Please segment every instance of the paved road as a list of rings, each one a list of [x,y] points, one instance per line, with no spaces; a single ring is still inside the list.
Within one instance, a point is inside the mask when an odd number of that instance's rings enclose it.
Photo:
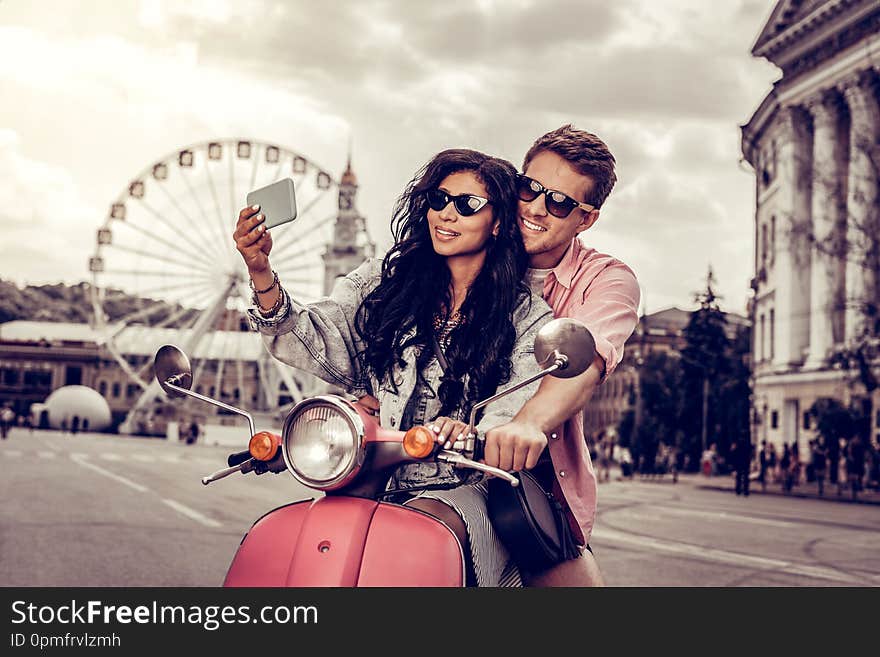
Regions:
[[[833,500],[756,494],[745,497],[735,496],[732,485],[698,475],[687,475],[674,484],[668,479],[657,481],[614,481],[600,485],[600,509],[592,544],[609,586],[880,586],[880,506]]]
[[[18,428],[0,446],[0,497],[0,586],[218,586],[242,536],[256,517],[287,501],[314,496],[287,475],[233,476],[204,487],[199,477],[224,466],[227,447],[171,445],[162,440],[40,431],[31,434]],[[764,495],[741,498],[728,491],[707,489],[701,476],[684,476],[675,486],[670,482],[615,481],[600,485],[600,509],[592,544],[610,586],[879,586],[880,578],[880,506]]]

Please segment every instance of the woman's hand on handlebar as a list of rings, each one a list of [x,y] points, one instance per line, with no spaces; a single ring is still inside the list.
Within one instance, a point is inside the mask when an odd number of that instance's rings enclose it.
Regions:
[[[249,206],[240,211],[233,237],[238,251],[240,252],[248,269],[251,274],[270,272],[271,268],[268,257],[272,247],[272,239],[270,234],[263,223],[265,216],[259,212],[259,206]]]
[[[440,416],[426,426],[435,434],[438,444],[447,449],[452,448],[455,442],[465,440],[468,426],[466,423],[446,417]]]

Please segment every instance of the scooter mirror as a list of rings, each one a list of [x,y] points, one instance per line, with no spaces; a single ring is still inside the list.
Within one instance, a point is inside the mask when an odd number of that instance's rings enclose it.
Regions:
[[[189,360],[185,353],[173,345],[164,345],[157,351],[154,361],[154,369],[157,380],[164,391],[169,397],[182,397],[186,395],[168,386],[167,383],[189,390],[192,384],[192,371]]]
[[[536,337],[534,345],[534,354],[536,359],[542,366],[546,367],[551,356],[556,352],[566,357],[568,362],[567,367],[551,372],[551,375],[558,378],[572,378],[586,371],[597,355],[594,337],[584,323],[568,318],[558,318],[549,322],[541,329]]]

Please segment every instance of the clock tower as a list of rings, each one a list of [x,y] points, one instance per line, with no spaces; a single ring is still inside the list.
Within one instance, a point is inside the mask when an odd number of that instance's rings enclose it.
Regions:
[[[365,218],[360,215],[356,207],[355,199],[358,186],[356,177],[351,167],[351,158],[349,154],[347,165],[340,182],[338,196],[338,212],[334,226],[333,239],[323,256],[325,264],[324,294],[328,296],[337,278],[345,275],[352,271],[374,254],[374,246],[367,238],[364,224]]]

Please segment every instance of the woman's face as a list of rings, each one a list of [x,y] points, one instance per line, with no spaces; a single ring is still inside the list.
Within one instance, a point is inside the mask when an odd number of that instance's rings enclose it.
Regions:
[[[492,203],[485,205],[473,215],[463,216],[458,213],[454,202],[450,200],[440,211],[428,208],[427,219],[431,238],[435,252],[446,257],[483,254],[490,236],[497,233],[498,226],[494,218]],[[450,196],[468,194],[488,199],[489,195],[485,187],[472,171],[460,171],[451,174],[440,182],[437,188]]]

